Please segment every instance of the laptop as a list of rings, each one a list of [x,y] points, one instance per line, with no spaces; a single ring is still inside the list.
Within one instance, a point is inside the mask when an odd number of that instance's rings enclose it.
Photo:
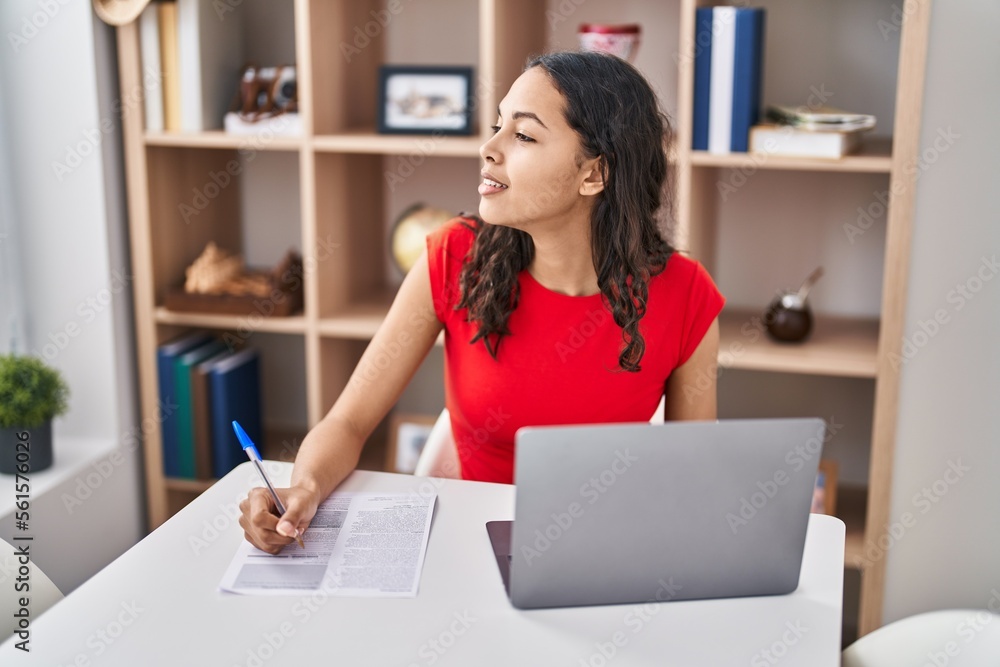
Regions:
[[[515,491],[515,520],[487,522],[487,529],[506,590],[514,607],[521,609],[788,594],[797,588],[812,498],[825,430],[824,421],[810,418],[595,425],[521,428],[516,434]]]

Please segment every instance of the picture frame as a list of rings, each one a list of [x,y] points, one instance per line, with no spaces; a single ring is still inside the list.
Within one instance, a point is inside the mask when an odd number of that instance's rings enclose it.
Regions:
[[[385,470],[392,472],[411,474],[415,471],[417,462],[429,435],[438,418],[438,415],[431,415],[407,413],[398,413],[391,416],[389,426],[389,437],[386,453]]]
[[[378,132],[384,134],[422,134],[466,136],[473,134],[472,112],[473,92],[473,69],[467,66],[382,65],[379,70]]]
[[[812,513],[835,515],[836,509],[838,472],[838,465],[836,461],[829,459],[821,459],[818,470],[811,508]]]

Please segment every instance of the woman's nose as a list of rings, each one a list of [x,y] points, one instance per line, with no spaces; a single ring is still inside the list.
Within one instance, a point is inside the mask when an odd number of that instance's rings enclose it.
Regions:
[[[495,133],[480,146],[479,152],[484,161],[493,163],[497,163],[501,161],[501,154],[497,145],[497,135]]]

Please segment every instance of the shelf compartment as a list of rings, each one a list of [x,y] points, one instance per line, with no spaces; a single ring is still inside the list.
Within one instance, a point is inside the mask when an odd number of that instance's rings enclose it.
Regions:
[[[815,171],[831,171],[865,173],[890,173],[892,159],[892,138],[872,138],[864,140],[860,152],[837,159],[828,159],[780,156],[776,155],[747,153],[714,154],[703,151],[691,151],[691,161],[693,166],[786,170]]]
[[[257,443],[264,459],[280,461],[293,462],[299,446],[305,436],[305,431],[299,431],[284,429],[267,428],[265,432],[263,443]],[[213,485],[218,480],[214,479],[193,479],[166,477],[165,482],[168,489],[177,492],[198,495]]]
[[[231,149],[249,150],[292,151],[300,149],[305,141],[299,136],[238,135],[230,134],[223,131],[206,131],[204,132],[145,132],[144,142],[148,146]]]
[[[374,292],[366,299],[352,302],[333,315],[319,320],[318,331],[320,335],[328,338],[356,340],[371,340],[384,320],[394,298],[394,292],[388,291]],[[435,344],[439,346],[443,345],[443,331],[438,337]]]
[[[467,137],[437,137],[430,135],[381,135],[370,129],[361,129],[343,133],[314,137],[312,144],[316,151],[367,154],[407,155],[415,153],[424,157],[438,156],[447,157],[479,157],[479,148],[485,140],[481,135],[474,135]]]
[[[306,324],[304,316],[276,317],[260,317],[259,321],[254,318],[254,323],[249,322],[252,315],[235,315],[175,312],[159,306],[154,312],[157,323],[163,324],[189,326],[210,329],[225,329],[232,330],[249,329],[255,331],[290,334],[305,334]]]
[[[770,340],[757,322],[763,327],[762,314],[753,311],[736,310],[723,312],[720,317],[719,364],[726,368],[833,376],[872,378],[876,377],[879,322],[873,319],[815,316],[813,332],[808,340],[802,343],[777,343]]]
[[[318,330],[320,334],[328,337],[361,340],[369,340],[373,337],[385,318],[394,297],[394,293],[387,291],[372,293],[365,299],[350,303],[338,310],[335,315],[323,318],[319,321]]]
[[[304,0],[309,16],[308,56],[312,69],[308,82],[312,90],[313,132],[318,135],[339,134],[354,128],[374,125],[377,114],[379,67],[384,64],[468,65],[474,68],[473,95],[478,95],[479,83],[486,72],[480,58],[479,2],[448,2],[387,4],[376,0]]]
[[[153,282],[156,305],[165,306],[166,295],[184,283],[187,270],[210,241],[227,252],[242,254],[248,267],[270,269],[283,256],[281,248],[294,249],[301,247],[299,156],[289,152],[247,154],[238,149],[150,146],[146,150],[148,170],[149,205]],[[285,222],[280,227],[270,223],[277,217]]]
[[[364,295],[380,289],[385,282],[386,252],[383,232],[383,157],[379,155],[365,155],[334,153],[318,153],[315,160],[315,182],[322,185],[315,190],[316,241],[338,248],[323,259],[317,255],[314,272],[316,284],[324,286],[319,294],[318,315],[322,317],[338,312],[354,300],[353,295]]]

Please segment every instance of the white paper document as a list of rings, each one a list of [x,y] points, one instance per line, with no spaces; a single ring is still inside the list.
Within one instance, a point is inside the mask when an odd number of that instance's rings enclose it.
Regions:
[[[241,594],[260,595],[298,595],[321,590],[332,596],[361,597],[416,597],[426,549],[436,496],[405,493],[345,492],[331,494],[319,507],[303,537],[305,550],[293,541],[275,556],[259,550],[244,539],[220,583],[220,590]]]

